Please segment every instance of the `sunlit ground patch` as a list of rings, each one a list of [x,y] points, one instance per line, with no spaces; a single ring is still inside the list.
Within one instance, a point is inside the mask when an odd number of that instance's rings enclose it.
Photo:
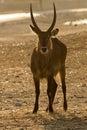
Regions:
[[[11,21],[24,19],[29,18],[30,18],[30,13],[15,13],[13,14],[8,14],[0,15],[0,23]],[[34,17],[40,16],[40,14],[36,13],[34,13]]]
[[[80,25],[87,24],[87,19],[79,19],[81,20],[72,21],[68,21],[63,24],[65,25]]]

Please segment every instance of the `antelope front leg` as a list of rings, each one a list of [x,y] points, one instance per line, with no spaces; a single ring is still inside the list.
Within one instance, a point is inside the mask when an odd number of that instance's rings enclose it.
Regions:
[[[40,83],[39,79],[34,77],[35,89],[36,96],[34,108],[33,113],[37,113],[39,107],[38,103],[40,92],[40,90],[39,86],[40,88]]]
[[[63,107],[65,111],[67,110],[67,106],[66,93],[66,89],[65,76],[65,67],[63,67],[60,72],[61,79],[62,85],[62,89],[63,93],[64,101]]]
[[[57,89],[57,85],[58,86],[55,80],[54,81],[54,77],[52,81],[52,87],[51,94],[52,98],[51,96],[52,101],[52,105],[53,103]],[[47,112],[49,108],[49,105],[46,110]]]
[[[63,107],[65,111],[67,110],[67,106],[66,93],[66,87],[65,80],[62,80],[62,88],[64,99],[64,103]]]
[[[46,109],[49,109],[49,112],[53,113],[52,100],[52,84],[53,80],[52,82],[52,77],[49,77],[48,80],[48,87],[47,91],[49,102],[48,108]]]
[[[57,85],[58,86],[55,80],[53,78],[53,82],[52,91],[52,103],[53,103],[57,89]]]

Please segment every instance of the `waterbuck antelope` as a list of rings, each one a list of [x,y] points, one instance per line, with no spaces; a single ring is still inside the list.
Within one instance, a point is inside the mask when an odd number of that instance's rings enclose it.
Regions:
[[[33,74],[33,77],[35,85],[35,89],[36,95],[35,104],[34,108],[33,113],[37,113],[39,107],[38,102],[39,97],[40,93],[40,79],[45,78],[47,79],[47,84],[48,88],[47,89],[47,93],[49,101],[49,104],[46,110],[50,112],[53,112],[53,103],[55,95],[57,88],[57,84],[54,77],[56,76],[59,71],[62,85],[62,89],[64,98],[64,102],[63,107],[66,112],[67,108],[66,93],[65,75],[65,62],[67,51],[67,49],[65,45],[60,41],[56,38],[51,37],[54,36],[58,33],[59,29],[55,29],[53,30],[54,27],[56,22],[56,10],[55,5],[53,2],[54,12],[54,17],[51,25],[47,31],[41,31],[41,30],[36,23],[34,18],[32,8],[32,4],[30,4],[30,10],[31,18],[33,25],[34,26],[30,25],[31,29],[38,35],[38,46],[34,48],[31,58],[31,70]]]

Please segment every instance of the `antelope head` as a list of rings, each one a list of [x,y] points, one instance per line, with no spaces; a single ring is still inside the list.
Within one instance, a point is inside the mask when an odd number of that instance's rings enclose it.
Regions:
[[[57,28],[53,30],[54,27],[56,22],[56,10],[55,5],[53,2],[54,11],[54,15],[53,20],[51,25],[48,29],[47,31],[41,31],[41,30],[38,26],[34,18],[32,8],[32,4],[30,4],[30,10],[31,18],[33,25],[34,26],[30,25],[30,26],[33,31],[38,35],[39,40],[38,45],[38,49],[41,53],[42,54],[47,54],[51,49],[52,51],[52,45],[51,36],[55,36],[59,31],[59,29]]]

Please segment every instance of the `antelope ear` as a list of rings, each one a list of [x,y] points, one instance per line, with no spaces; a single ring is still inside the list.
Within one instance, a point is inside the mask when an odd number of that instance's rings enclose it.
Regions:
[[[36,33],[38,34],[37,29],[31,25],[30,24],[31,29]]]
[[[57,27],[56,29],[55,29],[51,32],[51,36],[54,36],[58,34],[59,30]]]

